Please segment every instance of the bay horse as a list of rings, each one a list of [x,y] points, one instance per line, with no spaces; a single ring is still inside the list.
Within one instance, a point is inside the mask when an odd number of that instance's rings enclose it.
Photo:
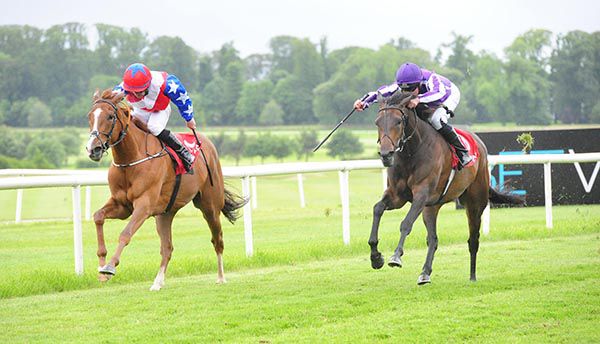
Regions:
[[[496,191],[490,185],[486,147],[479,137],[470,133],[477,145],[478,156],[474,162],[459,171],[453,170],[451,147],[433,127],[417,115],[417,109],[408,109],[407,104],[414,96],[410,93],[399,91],[386,98],[380,97],[377,118],[379,154],[384,165],[387,169],[388,185],[381,199],[374,205],[372,229],[368,243],[371,248],[371,264],[374,269],[380,269],[384,264],[384,259],[378,249],[378,231],[381,217],[385,210],[400,209],[407,201],[412,204],[400,227],[400,240],[388,264],[392,267],[401,267],[404,243],[420,213],[427,230],[427,256],[417,283],[421,285],[431,282],[432,264],[438,244],[437,229],[437,216],[442,205],[458,198],[466,210],[469,228],[470,280],[476,281],[476,261],[479,244],[481,216],[489,201],[496,203],[521,204],[525,201],[518,197]],[[430,108],[418,113],[424,116],[430,115],[436,108]]]
[[[110,147],[112,152],[113,162],[108,171],[108,179],[111,196],[103,207],[94,213],[98,245],[97,255],[99,260],[99,280],[103,282],[109,280],[115,273],[123,250],[130,242],[133,236],[147,218],[154,215],[161,246],[160,253],[162,257],[159,270],[150,290],[160,290],[164,285],[166,271],[173,250],[171,229],[173,219],[178,210],[191,201],[196,208],[200,209],[211,231],[213,245],[217,256],[217,283],[225,283],[222,254],[224,247],[220,216],[221,212],[232,224],[240,216],[236,211],[248,201],[225,189],[221,167],[216,149],[209,139],[201,135],[196,136],[200,141],[204,159],[198,157],[194,163],[194,174],[184,174],[179,181],[179,190],[173,199],[176,177],[171,159],[164,149],[164,145],[154,136],[145,131],[132,122],[131,108],[123,102],[124,94],[107,89],[100,94],[97,90],[93,96],[93,104],[88,115],[90,130],[90,139],[87,146],[89,158],[98,162]],[[126,219],[132,217],[119,236],[119,243],[113,256],[106,262],[107,251],[104,236],[103,226],[106,219]]]

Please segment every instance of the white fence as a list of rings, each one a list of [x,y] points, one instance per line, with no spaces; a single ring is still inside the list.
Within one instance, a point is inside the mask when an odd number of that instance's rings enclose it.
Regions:
[[[349,183],[349,171],[365,169],[382,169],[382,187],[386,189],[386,171],[379,160],[358,160],[354,161],[326,162],[291,163],[236,167],[223,167],[224,176],[230,178],[242,178],[243,197],[251,197],[252,201],[245,205],[243,209],[246,251],[247,256],[252,256],[253,252],[252,225],[252,208],[257,206],[255,177],[260,176],[292,174],[297,174],[300,199],[300,206],[304,207],[303,173],[337,171],[339,175],[340,193],[342,208],[342,235],[344,244],[349,244],[350,240]],[[107,172],[64,170],[1,170],[0,175],[0,189],[17,189],[17,213],[15,218],[16,222],[20,221],[20,214],[23,188],[72,187],[74,236],[75,270],[77,274],[83,274],[83,250],[80,200],[81,196],[81,186],[107,185]],[[599,153],[551,154],[502,156],[494,155],[489,156],[490,170],[496,164],[544,164],[544,177],[546,224],[547,228],[552,228],[552,202],[551,163],[574,163],[580,172],[579,163],[590,162],[597,162],[591,180],[595,180],[600,162],[600,152]],[[489,233],[490,215],[489,205],[484,213],[483,224],[483,234]],[[89,219],[89,188],[86,197],[86,219]]]

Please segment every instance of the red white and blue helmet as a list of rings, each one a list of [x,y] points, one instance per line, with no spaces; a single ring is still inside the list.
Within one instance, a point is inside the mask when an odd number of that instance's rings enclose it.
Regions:
[[[401,67],[397,70],[396,77],[396,81],[398,85],[402,88],[407,88],[415,84],[422,82],[423,74],[421,68],[417,65],[413,63],[407,62],[400,66]]]
[[[141,63],[134,63],[127,68],[123,76],[123,89],[130,92],[138,92],[146,90],[150,85],[152,78],[151,72],[148,67]]]

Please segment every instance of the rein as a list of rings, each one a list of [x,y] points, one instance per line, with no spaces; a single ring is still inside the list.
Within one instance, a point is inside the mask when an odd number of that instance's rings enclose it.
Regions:
[[[93,104],[94,106],[100,103],[105,103],[110,105],[114,109],[111,128],[108,133],[100,132],[95,130],[90,133],[90,137],[94,137],[101,143],[102,153],[103,154],[107,153],[109,148],[116,146],[122,142],[127,134],[132,115],[128,113],[126,125],[123,123],[118,115],[118,108],[114,103],[105,99],[98,99]],[[150,155],[147,151],[146,153],[148,156],[142,159],[126,164],[118,164],[112,161],[112,166],[123,168],[134,166],[149,160],[160,157],[166,154],[166,149],[163,144],[163,149],[157,153]],[[109,143],[116,125],[118,119],[122,129],[117,140],[113,143]],[[100,135],[106,135],[106,142],[101,139]]]
[[[405,131],[409,120],[409,116],[404,112],[402,108],[393,106],[389,106],[378,109],[378,113],[388,110],[397,110],[403,115],[401,116],[403,125],[402,130],[402,136],[395,144],[392,140],[387,133],[387,127],[383,137],[387,137],[391,141],[394,148],[394,152],[401,152],[405,149],[405,144],[412,138],[416,131],[417,126],[416,122],[410,135],[406,136],[406,132]],[[409,109],[412,111],[416,118],[416,109]]]
[[[108,133],[100,132],[96,130],[90,132],[90,137],[94,137],[100,141],[103,150],[103,154],[107,152],[109,148],[118,145],[124,139],[127,134],[128,129],[130,120],[130,116],[127,117],[127,122],[125,126],[118,115],[118,111],[117,107],[113,102],[103,99],[97,99],[93,104],[94,106],[100,103],[104,103],[108,104],[112,107],[114,111],[113,115],[111,128]],[[115,128],[118,119],[122,129],[117,140],[113,143],[110,143],[110,139]],[[104,135],[108,138],[104,141],[100,138],[100,134]]]

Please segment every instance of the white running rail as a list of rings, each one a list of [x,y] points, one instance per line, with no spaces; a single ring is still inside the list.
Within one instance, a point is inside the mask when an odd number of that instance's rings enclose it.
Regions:
[[[349,177],[348,171],[366,169],[381,169],[385,181],[386,171],[380,160],[354,160],[356,161],[314,162],[271,164],[237,167],[223,167],[223,175],[228,178],[241,178],[244,197],[253,198],[253,202],[249,202],[243,207],[244,226],[247,256],[253,256],[252,222],[251,213],[253,208],[252,203],[256,208],[256,183],[254,178],[258,176],[293,174],[298,174],[300,204],[304,207],[304,195],[301,175],[305,173],[335,171],[339,171],[340,193],[342,208],[342,237],[345,244],[350,244]],[[75,272],[80,275],[83,273],[83,253],[80,195],[82,186],[88,187],[86,198],[86,219],[89,219],[89,186],[100,185],[107,185],[107,171],[63,170],[10,170],[0,170],[0,190],[17,189],[17,211],[15,222],[21,221],[22,197],[22,188],[72,187],[75,266]],[[552,198],[551,163],[575,163],[596,162],[595,175],[600,161],[600,152],[596,153],[515,155],[492,155],[488,156],[490,170],[496,164],[544,164],[544,177],[546,224],[547,228],[552,228]],[[482,222],[484,235],[489,233],[490,213],[489,205],[484,213]]]

